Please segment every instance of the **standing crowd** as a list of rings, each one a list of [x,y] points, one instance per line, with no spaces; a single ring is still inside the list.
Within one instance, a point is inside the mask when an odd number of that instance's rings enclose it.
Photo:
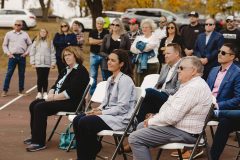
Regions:
[[[55,114],[60,111],[74,112],[77,107],[90,80],[89,76],[95,80],[90,89],[90,95],[93,95],[97,85],[98,73],[100,67],[103,81],[107,81],[105,98],[100,106],[88,112],[77,115],[73,121],[73,127],[76,138],[78,159],[90,160],[95,159],[102,146],[96,134],[103,130],[124,130],[132,115],[136,101],[136,87],[141,86],[144,77],[150,74],[159,74],[158,82],[151,88],[145,88],[146,94],[136,118],[138,122],[137,130],[131,133],[128,140],[129,144],[123,148],[127,151],[132,150],[134,159],[139,160],[148,160],[152,159],[149,148],[173,142],[195,143],[203,127],[205,119],[213,102],[213,96],[216,100],[214,115],[219,122],[211,149],[211,156],[213,160],[218,160],[225,147],[229,134],[240,129],[240,111],[240,74],[239,61],[240,31],[235,22],[234,16],[226,16],[226,28],[219,32],[215,31],[215,19],[207,18],[204,25],[199,24],[198,20],[199,14],[193,10],[189,15],[189,25],[182,26],[180,32],[175,22],[169,22],[165,16],[159,17],[159,26],[151,19],[145,19],[140,22],[135,18],[129,20],[129,32],[125,31],[123,23],[117,18],[112,21],[108,29],[104,28],[105,19],[99,16],[96,20],[96,28],[90,31],[88,39],[90,47],[90,75],[83,64],[82,51],[84,43],[84,35],[81,29],[81,23],[75,20],[71,27],[67,22],[61,21],[59,31],[51,40],[47,29],[42,28],[32,43],[27,33],[21,30],[23,21],[17,20],[14,25],[14,30],[6,33],[2,47],[4,52],[9,57],[7,71],[1,96],[7,96],[12,76],[17,65],[18,66],[19,84],[19,95],[24,95],[24,85],[26,62],[26,56],[30,55],[30,64],[36,69],[37,77],[37,88],[38,92],[36,98],[29,106],[31,136],[23,142],[28,145],[25,149],[30,152],[46,149],[46,137],[47,117]],[[48,92],[48,77],[50,69],[58,68],[58,78]],[[192,150],[183,150],[183,159],[188,159]],[[198,149],[194,157],[202,155],[203,151]],[[177,156],[173,151],[172,156]]]

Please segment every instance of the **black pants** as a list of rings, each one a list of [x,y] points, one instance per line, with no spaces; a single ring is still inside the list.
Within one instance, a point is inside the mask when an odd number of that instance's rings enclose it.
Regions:
[[[211,149],[211,154],[212,160],[219,160],[220,157],[224,149],[228,139],[230,133],[236,131],[240,130],[240,119],[233,119],[225,118],[221,118],[220,117],[219,122],[213,141],[213,143]]]
[[[58,58],[57,57],[56,62],[58,70],[59,75],[60,74],[62,70],[67,66],[63,63],[61,57],[60,59]]]
[[[97,133],[103,130],[113,130],[99,117],[94,115],[88,116],[87,116],[84,114],[79,114],[73,121],[73,127],[76,138],[77,150],[77,154],[78,160],[95,160],[97,154],[101,149],[101,142],[98,140]]]
[[[161,107],[167,100],[169,96],[164,92],[161,92],[155,89],[149,88],[147,88],[146,91],[146,95],[144,99],[140,108],[139,112],[136,117],[137,117],[138,123],[144,121],[146,114],[151,113],[158,113]]]
[[[70,100],[53,101],[47,102],[44,100],[42,99],[38,100],[40,99],[36,100],[35,100],[31,103],[29,108],[31,116],[30,123],[32,139],[32,143],[37,144],[45,145],[46,136],[47,118],[47,117],[55,114],[60,111],[72,112],[76,110],[77,106],[70,102]]]
[[[48,80],[49,72],[50,68],[46,67],[38,67],[36,68],[37,76],[37,86],[38,92],[43,92],[41,91],[46,92],[47,92],[48,86]]]

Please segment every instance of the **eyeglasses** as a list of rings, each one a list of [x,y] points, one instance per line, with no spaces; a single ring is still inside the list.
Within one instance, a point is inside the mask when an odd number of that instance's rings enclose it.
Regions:
[[[15,24],[15,26],[23,26],[20,24]]]
[[[205,23],[205,26],[213,26],[215,24],[209,23]]]
[[[61,25],[61,28],[68,27],[67,25]]]
[[[224,56],[227,54],[234,55],[232,53],[228,53],[224,51],[220,50],[219,49],[219,54],[223,55]]]
[[[175,29],[175,27],[171,26],[172,27],[167,27],[167,29]]]
[[[117,24],[113,24],[112,22],[111,26],[114,26],[119,27],[121,25]]]
[[[235,21],[230,20],[226,20],[226,23],[233,23]]]
[[[158,23],[162,23],[160,24],[165,23],[166,23],[166,21],[161,21]]]
[[[179,70],[181,71],[188,68],[194,68],[192,67],[187,67],[179,66],[178,69]]]

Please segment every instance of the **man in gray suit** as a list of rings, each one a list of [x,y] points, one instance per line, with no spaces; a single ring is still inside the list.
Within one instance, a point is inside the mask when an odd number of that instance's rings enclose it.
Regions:
[[[161,70],[160,75],[160,76],[157,83],[154,88],[147,88],[146,91],[146,95],[141,107],[137,116],[137,119],[139,123],[143,121],[148,113],[157,113],[161,107],[167,100],[170,94],[171,95],[172,95],[178,90],[179,86],[177,68],[178,70],[179,63],[181,59],[181,48],[178,44],[174,43],[169,43],[166,47],[165,53],[166,65],[165,64]]]

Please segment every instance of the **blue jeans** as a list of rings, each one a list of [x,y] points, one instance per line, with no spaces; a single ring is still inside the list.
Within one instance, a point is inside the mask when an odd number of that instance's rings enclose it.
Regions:
[[[26,66],[26,59],[25,57],[21,57],[21,55],[19,54],[14,54],[14,57],[16,58],[9,58],[8,65],[8,67],[5,79],[4,84],[3,90],[6,91],[8,91],[10,83],[10,81],[16,67],[16,65],[18,65],[18,69],[19,83],[19,91],[23,91],[24,89],[25,70]]]
[[[97,54],[93,53],[90,53],[90,74],[91,76],[94,80],[93,84],[90,89],[90,95],[94,95],[93,94],[96,88],[97,83],[98,71],[99,65],[101,68],[102,77],[103,81],[106,81],[108,77],[110,77],[111,74],[110,73],[108,70],[103,70],[101,66],[102,57]]]
[[[239,119],[240,121],[240,110],[219,110],[218,117],[220,118],[224,118]]]
[[[228,139],[231,132],[238,131],[240,130],[240,118],[220,118],[219,121],[219,123],[216,131],[215,134],[211,148],[211,152],[210,150],[212,160],[219,160],[220,157],[224,149]],[[235,111],[234,109],[233,111]]]

